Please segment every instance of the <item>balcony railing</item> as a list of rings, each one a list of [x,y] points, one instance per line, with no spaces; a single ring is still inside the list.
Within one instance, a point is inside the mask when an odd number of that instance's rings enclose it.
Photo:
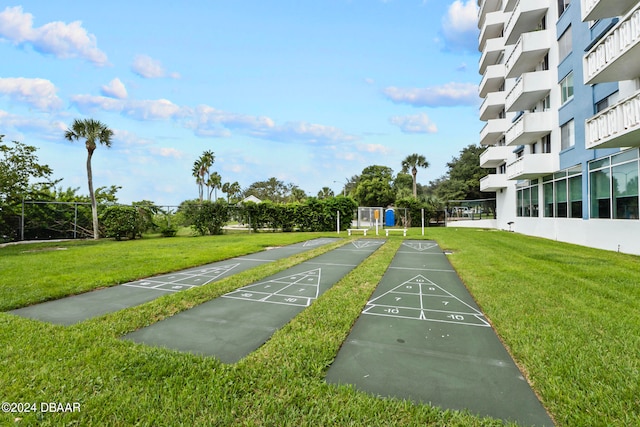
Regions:
[[[511,78],[517,77],[525,72],[533,71],[544,58],[551,46],[552,42],[551,32],[547,30],[523,33],[505,62],[506,73],[504,77]]]
[[[482,28],[487,13],[498,11],[501,5],[501,0],[486,0],[479,4],[478,15],[478,28]]]
[[[485,121],[493,118],[497,118],[500,113],[505,107],[505,99],[506,93],[503,91],[499,92],[492,92],[487,95],[482,104],[480,108],[480,120]]]
[[[545,112],[529,112],[522,114],[505,133],[505,143],[509,146],[523,145],[535,143],[538,139],[550,133],[553,127],[553,116],[551,112],[547,111]]]
[[[506,45],[515,43],[522,34],[528,32],[535,31],[548,10],[550,5],[550,0],[519,0],[505,26],[504,32]]]
[[[493,147],[488,147],[480,156],[480,167],[485,168],[495,168],[506,161],[509,155],[512,153],[513,149],[512,147],[502,146],[497,146]]]
[[[538,72],[532,72],[523,74],[518,80],[514,86],[507,94],[505,102],[505,107],[507,111],[512,112],[516,111],[531,110],[541,100],[547,96],[553,86],[553,75],[551,71],[540,71]]]
[[[480,191],[487,192],[494,192],[507,187],[508,183],[507,174],[490,174],[480,179]]]
[[[586,136],[586,149],[621,147],[640,146],[640,90],[633,95],[604,110],[591,118],[586,120],[585,126]]]
[[[583,58],[584,80],[586,84],[626,80],[632,79],[640,75],[640,39],[640,2],[635,9],[631,11],[598,42]]]
[[[503,37],[488,39],[479,62],[479,73],[484,74],[488,66],[497,64],[503,54],[504,50],[504,40]]]
[[[557,171],[559,166],[559,157],[557,154],[549,153],[543,153],[541,154],[531,154],[522,156],[515,161],[507,165],[507,177],[509,180],[524,179],[531,179],[550,174]]]
[[[488,66],[484,74],[479,87],[479,96],[482,98],[486,97],[488,93],[498,91],[503,84],[505,79],[505,71],[506,69],[504,64],[495,64],[497,65]]]
[[[510,124],[509,120],[505,118],[501,119],[492,119],[488,120],[486,124],[480,132],[480,144],[484,146],[491,146],[497,144],[499,140],[503,137]]]
[[[620,16],[626,14],[637,2],[637,0],[581,0],[582,21],[586,22],[587,21]]]
[[[488,39],[500,37],[504,28],[505,14],[501,11],[495,11],[487,14],[484,22],[483,28],[482,26],[479,37],[479,48],[482,52],[484,49],[485,44]]]

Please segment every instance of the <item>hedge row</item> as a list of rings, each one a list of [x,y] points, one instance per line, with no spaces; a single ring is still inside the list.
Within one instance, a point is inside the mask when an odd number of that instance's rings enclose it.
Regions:
[[[246,225],[255,231],[266,228],[276,231],[331,231],[336,230],[339,211],[341,230],[346,230],[351,224],[357,204],[353,199],[340,196],[335,198],[323,199],[311,198],[302,203],[275,204],[269,201],[258,203],[249,202],[238,205],[229,205],[223,202],[186,202],[182,204],[180,209],[184,214],[187,224],[200,234],[221,234],[223,226],[227,224],[232,219]]]

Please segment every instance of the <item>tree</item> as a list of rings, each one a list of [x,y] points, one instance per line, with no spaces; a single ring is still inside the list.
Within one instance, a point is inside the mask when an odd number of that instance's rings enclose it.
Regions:
[[[51,168],[47,165],[42,165],[38,163],[38,158],[34,153],[38,148],[15,141],[12,142],[14,146],[2,144],[2,139],[4,135],[0,135],[0,175],[0,205],[8,205],[19,202],[28,192],[33,179],[43,179],[43,183],[46,188],[55,184],[49,179],[53,172]]]
[[[99,238],[99,226],[96,200],[93,187],[91,161],[93,154],[97,147],[97,143],[104,145],[108,148],[111,146],[111,139],[113,135],[113,131],[109,129],[106,125],[99,121],[92,119],[75,119],[71,127],[65,131],[65,139],[72,141],[80,139],[85,139],[85,144],[87,151],[87,160],[86,164],[88,184],[92,208],[93,226],[94,240]]]
[[[454,157],[451,161],[447,163],[448,171],[446,175],[430,183],[430,185],[436,195],[443,200],[472,200],[493,197],[492,193],[480,192],[480,179],[488,174],[490,170],[479,167],[479,162],[480,155],[486,148],[473,144],[463,148],[458,157]]]
[[[231,199],[238,199],[242,189],[241,188],[240,184],[236,181],[232,183],[227,182],[222,185],[221,191],[227,195],[227,203],[231,203]]]
[[[333,190],[328,187],[323,187],[318,193],[317,198],[320,199],[325,199],[330,198],[335,196]]]
[[[192,170],[192,174],[196,179],[199,191],[199,200],[203,202],[204,194],[204,186],[206,186],[208,190],[207,192],[209,200],[211,192],[210,188],[211,184],[210,179],[210,174],[209,170],[215,161],[215,156],[214,152],[207,150],[195,161]]]
[[[212,172],[214,173],[209,174],[206,184],[208,188],[208,201],[211,201],[211,197],[212,193],[215,193],[215,200],[217,200],[217,189],[221,187],[221,183],[222,179],[220,175],[216,172]]]
[[[428,168],[429,164],[424,156],[415,153],[406,157],[402,162],[402,173],[406,173],[411,172],[413,179],[413,197],[417,199],[417,183],[416,179],[418,167],[423,168]]]
[[[393,177],[393,170],[385,166],[373,165],[365,168],[359,178],[357,187],[354,192],[354,197],[361,206],[371,206],[384,207],[392,204],[395,198],[394,192],[392,187]]]

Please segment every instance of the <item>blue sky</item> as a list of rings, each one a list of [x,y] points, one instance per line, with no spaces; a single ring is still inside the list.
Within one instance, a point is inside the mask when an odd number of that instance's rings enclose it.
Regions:
[[[418,181],[425,184],[445,174],[446,164],[466,146],[477,142],[482,123],[478,120],[478,93],[477,8],[475,0],[227,0],[77,2],[69,0],[12,2],[0,8],[0,135],[37,147],[40,161],[51,166],[64,187],[80,187],[81,194],[87,194],[84,144],[65,141],[64,130],[77,118],[95,118],[107,124],[115,133],[111,149],[99,147],[93,156],[94,186],[122,185],[118,197],[124,203],[145,199],[167,205],[198,197],[198,191],[191,173],[194,160],[206,149],[216,154],[214,168],[225,182],[238,181],[243,188],[271,177],[294,184],[314,196],[325,185],[340,193],[345,179],[360,173],[364,167],[375,164],[387,166],[399,173],[401,161],[412,152],[424,155],[432,166],[418,173]]]

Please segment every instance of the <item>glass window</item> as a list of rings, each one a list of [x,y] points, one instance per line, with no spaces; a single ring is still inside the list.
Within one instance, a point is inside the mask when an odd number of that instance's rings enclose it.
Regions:
[[[567,217],[567,179],[555,181],[556,199],[556,217]]]
[[[617,219],[638,219],[638,162],[631,162],[615,166],[612,169],[613,195],[613,217]]]
[[[558,16],[562,15],[565,10],[569,5],[571,0],[558,0]]]
[[[570,25],[565,32],[561,36],[558,40],[559,56],[559,61],[561,62],[571,53],[572,49],[572,28]]]
[[[575,146],[575,135],[574,120],[571,120],[565,124],[561,126],[561,150],[562,150]]]
[[[554,201],[553,186],[553,182],[548,182],[543,185],[544,199],[544,217],[554,217]]]
[[[561,90],[561,100],[562,104],[563,104],[573,98],[573,70],[560,82]]]
[[[534,217],[538,217],[539,215],[539,201],[538,186],[537,184],[531,187],[531,216]]]
[[[569,179],[569,192],[570,214],[570,218],[582,218],[582,176],[574,176]]]
[[[609,168],[607,168],[602,170],[591,172],[590,177],[591,217],[594,218],[611,218],[610,207],[610,177]]]

